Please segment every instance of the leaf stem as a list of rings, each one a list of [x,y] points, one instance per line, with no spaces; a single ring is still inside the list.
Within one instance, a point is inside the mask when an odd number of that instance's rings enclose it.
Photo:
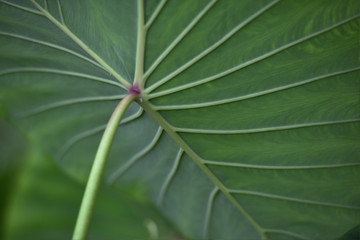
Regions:
[[[114,111],[108,123],[104,133],[97,151],[96,155],[88,180],[85,191],[83,197],[74,231],[73,236],[73,240],[83,240],[87,237],[90,223],[95,203],[96,196],[99,189],[107,159],[116,133],[120,122],[126,110],[129,106],[134,100],[138,95],[131,92],[123,98],[118,105]]]

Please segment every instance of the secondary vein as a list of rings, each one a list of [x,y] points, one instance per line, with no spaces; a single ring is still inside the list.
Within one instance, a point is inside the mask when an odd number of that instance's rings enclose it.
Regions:
[[[131,85],[130,83],[129,83],[112,68],[99,56],[93,51],[81,40],[71,31],[68,27],[61,23],[55,18],[46,10],[39,5],[38,3],[33,0],[30,0],[44,15],[46,17],[58,27],[68,36],[75,42],[85,51],[92,57],[101,65],[111,74],[121,83],[128,89],[130,89]]]

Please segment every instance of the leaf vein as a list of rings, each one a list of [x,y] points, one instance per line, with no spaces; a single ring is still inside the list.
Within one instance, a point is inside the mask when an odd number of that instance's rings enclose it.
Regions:
[[[246,164],[242,163],[228,162],[224,162],[209,160],[203,160],[204,164],[218,166],[228,167],[249,168],[255,169],[274,170],[298,170],[313,169],[334,168],[351,167],[360,166],[360,163],[342,163],[338,164],[320,165],[310,165],[298,166],[300,165],[294,166],[288,166],[262,165]]]
[[[289,197],[278,195],[253,191],[234,189],[228,189],[230,193],[236,194],[247,195],[257,196],[261,197],[274,199],[287,201],[291,202],[295,202],[303,204],[308,204],[324,206],[329,207],[340,208],[356,210],[360,210],[360,207],[347,205],[333,203],[317,201],[310,200],[297,198],[293,197]]]
[[[84,131],[75,135],[68,139],[65,143],[59,150],[56,154],[56,159],[61,160],[67,151],[68,151],[78,142],[102,131],[106,129],[107,124],[104,124],[89,130]],[[123,125],[132,121],[135,120],[141,116],[143,112],[143,108],[139,108],[139,110],[134,114],[130,116],[123,119],[120,123],[120,125]]]
[[[186,88],[189,88],[205,84],[223,77],[244,68],[261,61],[272,56],[301,43],[332,30],[355,19],[359,17],[360,15],[356,15],[342,21],[306,36],[284,45],[269,52],[254,58],[238,65],[221,72],[205,78],[198,80],[192,81],[191,83],[185,84]],[[155,84],[146,91],[149,92],[153,90],[155,85]],[[182,86],[176,88],[184,90]]]
[[[167,176],[161,188],[158,199],[158,205],[160,206],[163,202],[166,192],[170,184],[176,173],[180,162],[184,151],[182,150],[184,149],[180,148],[177,154],[173,165],[171,170]]]
[[[266,238],[262,228],[249,214],[229,192],[227,188],[223,184],[210,170],[203,162],[203,160],[199,156],[178,134],[178,133],[174,131],[172,126],[155,110],[153,108],[151,104],[147,100],[139,103],[146,112],[156,120],[160,126],[162,126],[167,133],[194,161],[200,168],[209,178],[224,194],[229,200],[249,222],[249,223],[253,225],[255,229],[259,232],[263,238]]]
[[[141,158],[144,156],[153,149],[158,142],[162,134],[163,130],[160,126],[150,143],[141,151],[136,154],[131,158],[122,166],[115,171],[108,179],[108,184],[112,184],[125,172],[132,166]]]
[[[60,149],[57,153],[56,156],[57,159],[60,160],[62,159],[66,152],[68,152],[75,144],[81,140],[85,139],[98,133],[106,129],[107,124],[104,124],[102,125],[89,130],[87,130],[72,137],[68,140],[66,142]]]
[[[321,126],[331,125],[338,124],[351,123],[360,121],[360,119],[344,119],[346,120],[341,120],[327,121],[319,122],[305,123],[297,124],[282,126],[267,127],[251,129],[231,130],[225,130],[203,129],[181,128],[173,127],[176,132],[190,133],[199,134],[224,134],[228,135],[235,134],[247,134],[258,133],[274,131],[279,131],[310,127]]]
[[[310,240],[312,239],[305,236],[301,235],[300,234],[288,231],[275,229],[265,229],[265,232],[268,233],[276,233],[285,235],[289,236],[294,237],[301,240]]]
[[[148,20],[145,25],[145,29],[147,30],[150,29],[150,28],[152,24],[156,19],[159,14],[165,5],[167,1],[168,0],[161,0],[154,11],[151,16]]]
[[[41,12],[34,10],[30,8],[25,7],[17,4],[2,0],[0,0],[0,2],[1,2],[8,5],[21,10],[34,14],[42,16],[43,16],[45,15]]]
[[[290,84],[269,89],[241,96],[234,97],[230,98],[207,102],[191,104],[175,105],[161,106],[157,106],[157,109],[162,110],[183,109],[198,108],[214,106],[245,100],[262,96],[267,95],[281,91],[301,86],[315,82],[321,80],[328,78],[337,76],[360,70],[360,66],[355,68],[347,69],[325,74],[319,76],[313,77],[309,79],[303,80]],[[167,90],[151,94],[148,97],[148,99],[152,99],[170,94],[188,89],[189,89],[188,84]]]
[[[214,200],[216,196],[219,191],[219,188],[215,185],[214,189],[211,192],[209,196],[209,198],[206,209],[205,217],[204,221],[203,236],[204,239],[208,239],[209,235],[210,224],[212,212],[213,210],[213,206]]]
[[[99,64],[91,59],[90,59],[85,56],[67,48],[51,43],[43,41],[29,37],[12,33],[11,33],[0,31],[0,35],[16,38],[27,41],[39,44],[40,45],[46,46],[49,47],[68,53],[87,61],[92,64],[104,70],[105,70],[104,67]]]
[[[124,86],[118,83],[104,78],[77,72],[68,71],[57,69],[43,68],[29,67],[25,67],[23,68],[19,68],[7,69],[0,71],[0,75],[12,74],[17,73],[27,72],[42,73],[49,73],[63,75],[82,78],[96,81],[116,86],[120,88],[125,89]]]
[[[59,0],[57,0],[58,9],[60,17],[60,19],[62,24],[65,25],[65,23],[64,19],[61,5]]]
[[[39,5],[36,1],[32,0],[30,0],[44,15],[61,30],[68,36],[86,52],[92,57],[101,65],[111,74],[122,84],[124,85],[124,88],[130,89],[131,85],[129,82],[128,82],[111,67],[99,56],[91,49],[80,39],[66,26],[61,23],[53,16],[46,10]]]
[[[211,8],[216,2],[218,0],[211,0],[200,13],[198,13],[195,17],[186,27],[173,41],[165,50],[155,61],[149,68],[145,73],[143,77],[144,81],[146,80],[157,67],[167,56],[177,45],[193,28]]]
[[[154,84],[145,90],[148,94],[149,93],[167,82],[200,60],[219,47],[241,29],[258,17],[280,1],[281,0],[276,0],[265,6],[256,12],[248,18],[241,22],[231,30],[219,40],[199,54],[168,75]]]
[[[47,0],[43,0],[44,4],[44,6],[45,10],[48,10],[48,7]]]
[[[144,28],[144,4],[143,0],[138,0],[137,7],[138,16],[137,27],[137,34],[136,55],[136,60],[135,69],[134,84],[139,84],[141,89],[143,88],[144,82],[142,78],[144,70],[144,66],[145,46],[146,32]]]
[[[74,105],[75,104],[93,102],[102,101],[106,101],[121,100],[126,95],[117,95],[113,96],[100,96],[86,97],[71,99],[64,100],[52,103],[37,107],[31,110],[25,112],[18,115],[17,118],[24,118],[32,116],[38,114],[43,113],[47,111],[62,107]]]

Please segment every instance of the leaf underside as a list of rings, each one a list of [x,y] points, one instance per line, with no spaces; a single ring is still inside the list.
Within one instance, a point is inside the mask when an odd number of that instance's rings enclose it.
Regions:
[[[360,76],[359,44],[360,4],[357,0],[255,1],[199,1],[145,1],[145,35],[138,34],[138,3],[134,1],[38,1],[38,7],[27,1],[0,1],[0,113],[20,126],[30,137],[52,153],[59,165],[76,179],[86,180],[100,138],[113,109],[127,92],[125,83],[132,84],[137,73],[144,88],[140,101],[131,105],[120,127],[111,152],[105,175],[107,183],[124,185],[136,183],[146,189],[146,193],[185,235],[196,239],[337,239],[358,224],[360,195],[358,177],[360,172],[359,123],[359,86]],[[139,55],[138,36],[145,41],[144,72],[135,67]],[[74,36],[82,42],[74,41]]]

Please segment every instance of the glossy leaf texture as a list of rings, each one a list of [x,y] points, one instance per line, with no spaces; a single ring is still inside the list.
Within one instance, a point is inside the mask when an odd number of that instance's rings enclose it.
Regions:
[[[76,178],[82,180],[86,178],[103,129],[117,102],[126,94],[125,85],[133,83],[136,75],[145,87],[138,104],[132,105],[119,129],[105,175],[108,183],[123,185],[136,183],[184,235],[197,239],[336,239],[355,227],[360,215],[358,180],[360,168],[359,151],[359,45],[360,3],[354,0],[260,1],[212,1],[208,0],[190,1],[101,1],[38,1],[38,8],[31,2],[1,2],[0,29],[0,41],[1,65],[0,74],[2,113],[20,126],[35,140],[54,155],[59,165]],[[144,3],[144,25],[141,20]],[[144,62],[144,71],[138,66]]]

